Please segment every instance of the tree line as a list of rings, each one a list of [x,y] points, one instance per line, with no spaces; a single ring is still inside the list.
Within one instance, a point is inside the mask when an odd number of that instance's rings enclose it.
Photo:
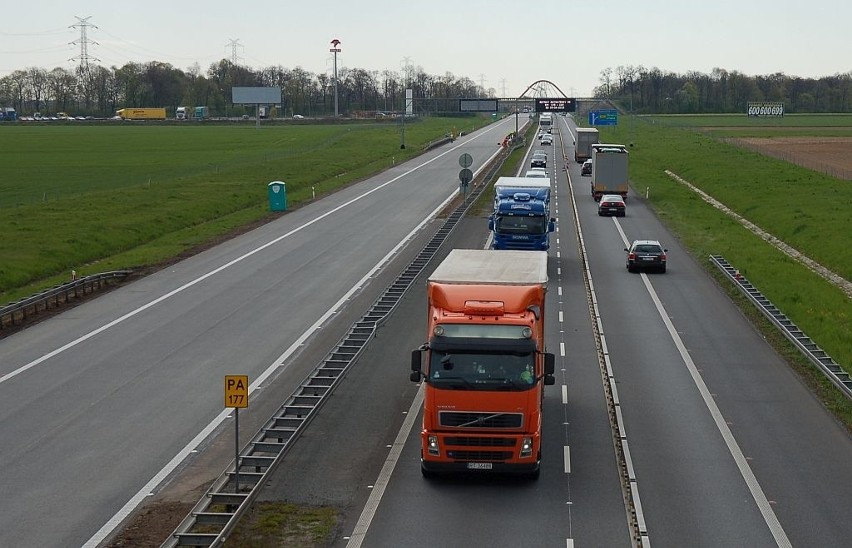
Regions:
[[[648,69],[642,66],[619,66],[614,70],[608,67],[600,72],[600,85],[593,91],[596,97],[618,101],[623,108],[640,114],[669,113],[747,113],[748,102],[782,102],[786,113],[852,112],[852,71],[819,78],[802,78],[779,73],[757,76],[750,76],[737,71],[715,68],[708,74],[692,71],[682,74],[664,71],[656,67]]]
[[[289,69],[279,65],[257,70],[222,59],[203,72],[198,64],[184,71],[164,62],[128,63],[120,67],[95,65],[79,66],[72,70],[59,67],[49,70],[37,67],[14,71],[0,79],[0,106],[12,106],[22,115],[35,112],[66,112],[74,115],[111,116],[120,108],[147,107],[165,107],[171,111],[178,106],[207,106],[213,116],[233,116],[245,113],[245,109],[232,103],[231,88],[242,86],[276,86],[282,89],[281,115],[329,116],[334,112],[334,82],[329,74],[315,74],[298,67]],[[593,94],[595,98],[617,101],[627,110],[639,113],[745,113],[749,102],[760,101],[782,102],[787,113],[834,112],[852,112],[852,71],[816,79],[791,76],[780,73],[756,76],[715,68],[708,74],[692,71],[682,75],[660,69],[629,65],[603,69]],[[405,88],[412,89],[416,103],[436,112],[457,111],[459,98],[495,97],[495,89],[484,89],[468,77],[457,77],[448,72],[442,76],[426,74],[421,67],[407,66],[403,72],[342,68],[338,74],[338,92],[339,112],[349,114],[403,111]]]
[[[279,87],[282,91],[281,115],[325,116],[334,114],[334,84],[332,76],[325,74],[314,74],[299,67],[289,69],[282,66],[269,67],[257,70],[224,59],[211,65],[204,73],[197,64],[185,71],[163,62],[128,63],[120,67],[91,64],[70,70],[58,67],[51,70],[35,67],[15,71],[0,79],[0,106],[12,106],[22,115],[37,112],[65,112],[73,115],[112,116],[118,109],[140,107],[165,107],[171,111],[178,106],[207,106],[212,116],[230,116],[242,114],[245,109],[232,104],[231,87]],[[458,110],[458,97],[494,96],[494,89],[484,90],[469,78],[455,76],[448,72],[442,76],[428,75],[421,67],[409,66],[401,73],[388,70],[378,71],[344,68],[338,71],[338,92],[339,112],[346,113],[403,111],[405,88],[411,88],[415,97],[431,101],[440,108]]]

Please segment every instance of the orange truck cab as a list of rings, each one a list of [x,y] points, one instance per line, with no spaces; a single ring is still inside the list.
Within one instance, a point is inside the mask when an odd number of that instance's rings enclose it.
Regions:
[[[540,471],[543,387],[554,383],[554,354],[544,352],[544,309],[547,284],[547,253],[543,251],[452,250],[428,279],[428,342],[411,353],[411,381],[425,383],[423,422],[421,434],[421,469],[424,476],[446,471],[497,472],[516,472],[536,478]]]

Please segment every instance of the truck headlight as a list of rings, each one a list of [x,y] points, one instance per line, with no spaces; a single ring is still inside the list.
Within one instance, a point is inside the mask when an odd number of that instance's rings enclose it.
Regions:
[[[440,453],[438,441],[438,437],[435,435],[429,435],[427,438],[427,450],[429,455],[438,456]]]
[[[533,449],[532,439],[528,437],[524,437],[522,440],[520,453],[519,457],[524,458],[531,457]]]

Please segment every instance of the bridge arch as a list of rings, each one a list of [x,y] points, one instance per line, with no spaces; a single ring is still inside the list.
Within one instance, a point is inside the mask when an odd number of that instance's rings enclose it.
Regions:
[[[529,85],[519,97],[520,98],[533,98],[556,97],[560,96],[567,99],[568,97],[557,85],[547,80],[538,80]],[[530,91],[533,94],[527,95]],[[554,89],[556,93],[553,92]]]

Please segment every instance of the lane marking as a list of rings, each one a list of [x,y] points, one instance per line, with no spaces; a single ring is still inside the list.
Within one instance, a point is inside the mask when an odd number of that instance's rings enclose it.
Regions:
[[[570,447],[570,446],[566,445],[563,449],[564,467],[564,473],[568,474],[571,473]]]
[[[177,469],[188,456],[196,452],[196,448],[230,416],[230,409],[225,408],[158,472],[111,518],[84,544],[84,548],[95,548],[109,536],[173,471]],[[250,394],[259,389],[260,385],[271,375],[331,316],[368,280],[415,234],[449,204],[458,195],[455,190],[404,238],[337,302],[310,327],[258,377],[251,384],[249,390]],[[183,289],[179,288],[148,304],[143,308],[148,308]],[[196,283],[236,262],[236,260],[190,283]],[[477,171],[475,175],[482,171],[500,151],[498,149]],[[268,243],[256,250],[244,255],[240,260],[272,244]],[[117,320],[97,330],[98,334],[119,321]],[[439,156],[403,174],[408,174],[441,156]],[[291,234],[313,223],[316,219],[287,234]],[[131,314],[124,315],[128,318],[142,310],[141,308]],[[81,342],[97,333],[93,333],[79,340]],[[445,153],[453,152],[457,146]],[[52,356],[60,352],[55,350]],[[274,240],[281,240],[285,235]],[[356,199],[346,203],[353,203]],[[64,347],[58,350],[68,349]],[[339,210],[341,206],[333,211]],[[123,317],[118,320],[127,319]]]
[[[195,279],[190,281],[171,291],[70,342],[0,377],[1,384],[34,367],[129,319],[179,293],[229,268],[328,217],[429,164],[454,151],[461,145],[459,145],[433,158],[426,161],[382,184],[330,210],[276,238],[218,267]],[[482,165],[487,165],[497,152]],[[481,166],[477,173],[482,170]],[[456,194],[454,190],[452,197]]]
[[[565,357],[565,344],[564,342],[560,342],[560,355],[561,357]]]
[[[425,383],[421,383],[415,397],[412,402],[405,420],[396,437],[392,448],[384,464],[374,487],[347,543],[346,548],[359,548],[364,540],[372,520],[377,510],[384,492],[404,447],[405,442],[410,434],[423,402],[425,391]]]
[[[641,273],[642,280],[655,305],[659,314],[679,352],[715,423],[718,430],[721,434],[749,490],[778,546],[784,548],[793,546],[789,540],[747,461],[698,370],[667,314],[663,305],[645,273]]]
[[[559,323],[563,323],[564,321],[563,312],[561,309],[558,313],[558,319]]]
[[[747,461],[700,374],[677,331],[673,325],[664,307],[646,274],[642,272],[640,276],[657,310],[704,401],[718,430],[721,434],[735,463],[778,546],[786,548],[792,545],[771,506]],[[615,224],[624,244],[628,245],[628,240],[619,222],[613,217]]]
[[[562,403],[567,405],[568,401],[568,392],[567,388],[568,388],[566,384],[561,385]]]

